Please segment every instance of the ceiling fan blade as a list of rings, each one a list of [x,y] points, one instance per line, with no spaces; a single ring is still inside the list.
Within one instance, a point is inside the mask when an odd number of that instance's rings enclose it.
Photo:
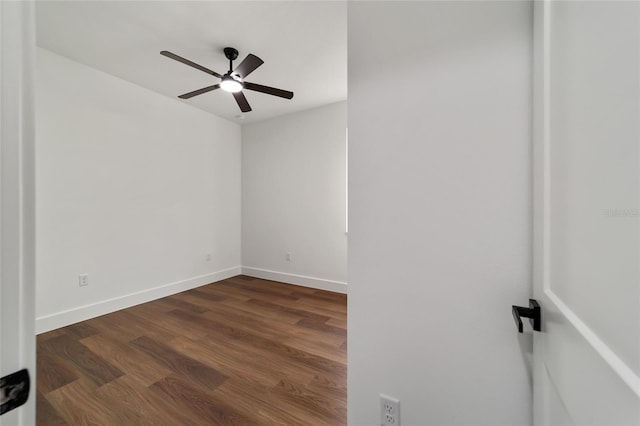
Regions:
[[[217,84],[203,88],[187,93],[178,96],[179,98],[184,99],[188,99],[193,97],[199,95],[218,89],[220,86],[220,84]]]
[[[243,93],[241,91],[232,93],[242,112],[249,112],[252,110],[246,98]]]
[[[220,74],[205,67],[195,63],[187,59],[172,53],[168,51],[161,51],[160,54],[190,66],[197,69],[214,76],[219,78],[223,77]]]
[[[253,54],[249,54],[236,68],[233,73],[238,75],[242,79],[243,79],[260,66],[265,62]]]
[[[243,82],[245,89],[256,91],[276,96],[288,99],[292,99],[294,95],[293,92],[275,88],[254,83],[247,82]]]

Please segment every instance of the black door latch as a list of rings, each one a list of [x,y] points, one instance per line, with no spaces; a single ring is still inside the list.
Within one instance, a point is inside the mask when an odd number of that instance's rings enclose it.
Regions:
[[[28,399],[30,387],[30,377],[27,369],[24,369],[17,372],[1,378],[0,381],[0,415],[12,410],[24,404]]]
[[[530,319],[530,323],[535,331],[541,331],[541,311],[540,307],[538,303],[535,299],[529,299],[529,307],[512,306],[512,313],[518,329],[519,333],[523,333],[523,325],[521,317],[525,317]]]

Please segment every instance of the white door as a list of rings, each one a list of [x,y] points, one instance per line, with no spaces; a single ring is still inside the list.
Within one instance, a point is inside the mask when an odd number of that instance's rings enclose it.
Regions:
[[[542,332],[534,332],[534,424],[543,425],[640,425],[640,206],[639,201],[640,179],[640,3],[636,1],[535,1],[534,137],[535,177],[535,229],[534,296],[542,306]]]
[[[35,353],[34,240],[34,180],[34,110],[33,87],[33,58],[35,46],[32,3],[0,1],[0,377],[5,377],[20,370],[27,369],[33,381],[35,370]],[[26,404],[0,415],[0,426],[35,424],[35,390],[33,385]],[[17,382],[9,382],[0,380],[0,407],[7,409],[24,388]]]

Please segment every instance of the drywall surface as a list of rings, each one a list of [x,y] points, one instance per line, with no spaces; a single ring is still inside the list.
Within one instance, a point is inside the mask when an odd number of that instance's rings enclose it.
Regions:
[[[518,335],[511,314],[511,304],[526,305],[531,292],[531,97],[532,3],[528,2],[350,2],[348,15],[349,59],[349,296],[348,300],[349,346],[348,413],[350,426],[379,425],[379,392],[401,399],[402,425],[527,425],[531,423],[530,334]]]
[[[347,244],[346,223],[346,101],[243,126],[242,131],[242,256],[244,273],[256,276],[336,291],[346,291]],[[287,252],[292,256],[287,261]]]
[[[37,177],[37,295],[36,308],[39,332],[240,273],[241,130],[239,126],[143,88],[77,63],[42,49],[37,50]],[[79,288],[79,274],[88,274],[89,285]]]

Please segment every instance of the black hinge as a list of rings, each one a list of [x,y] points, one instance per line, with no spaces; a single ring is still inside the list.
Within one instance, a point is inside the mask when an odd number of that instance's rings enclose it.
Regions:
[[[30,378],[27,368],[6,376],[0,379],[0,415],[19,407],[24,404],[28,400],[30,388]]]

